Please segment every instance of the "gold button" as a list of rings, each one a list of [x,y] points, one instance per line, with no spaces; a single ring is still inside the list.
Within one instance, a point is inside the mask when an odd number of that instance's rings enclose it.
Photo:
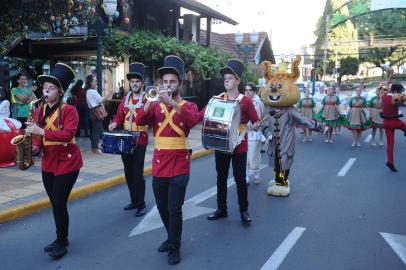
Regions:
[[[157,160],[157,163],[160,163],[160,160]]]
[[[161,110],[161,113],[164,113],[164,110]]]
[[[160,122],[158,122],[158,126],[161,126],[163,124]]]
[[[183,122],[180,122],[180,126],[183,126]]]
[[[73,156],[70,154],[68,154],[68,158],[71,158]]]

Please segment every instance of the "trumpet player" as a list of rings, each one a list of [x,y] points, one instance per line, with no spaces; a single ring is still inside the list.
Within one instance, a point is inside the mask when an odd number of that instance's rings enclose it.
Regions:
[[[158,97],[157,101],[148,100],[136,116],[136,124],[143,126],[145,125],[152,126],[155,139],[155,143],[152,164],[152,171],[153,181],[152,185],[157,207],[162,221],[167,232],[167,238],[158,248],[158,252],[168,252],[168,264],[177,264],[181,261],[180,251],[182,228],[182,206],[184,202],[185,194],[190,175],[190,160],[191,152],[188,148],[188,136],[191,129],[199,122],[199,118],[197,108],[195,104],[183,100],[180,94],[181,85],[184,79],[184,63],[182,59],[176,56],[171,55],[164,58],[164,66],[158,69],[159,76],[162,82],[158,89]]]
[[[392,172],[398,172],[394,165],[393,155],[394,141],[394,133],[397,128],[403,131],[406,137],[406,123],[398,119],[404,115],[399,114],[399,105],[403,104],[406,100],[406,96],[404,92],[404,87],[400,84],[395,83],[391,85],[390,92],[383,90],[384,93],[382,97],[382,109],[383,127],[384,127],[387,140],[387,160],[386,164]]]
[[[69,218],[67,207],[67,200],[79,174],[79,171],[83,164],[79,146],[75,144],[75,136],[77,129],[79,120],[76,108],[70,105],[63,103],[62,98],[66,89],[74,79],[74,71],[68,66],[61,63],[57,63],[52,71],[50,75],[39,75],[38,80],[43,86],[43,93],[46,103],[36,110],[32,122],[27,122],[27,127],[26,131],[34,135],[32,139],[33,149],[33,155],[42,151],[42,177],[44,186],[52,206],[53,214],[56,227],[56,240],[44,247],[44,251],[55,259],[63,257],[67,252],[68,240]]]
[[[136,146],[131,153],[121,155],[123,163],[126,182],[129,190],[131,202],[123,208],[125,210],[136,209],[135,216],[138,217],[142,216],[146,213],[145,196],[145,180],[143,175],[144,167],[144,161],[148,140],[147,125],[140,126],[135,123],[135,119],[138,113],[146,102],[144,90],[145,65],[142,63],[136,62],[129,65],[129,72],[126,76],[130,84],[130,90],[126,96],[122,98],[116,114],[113,119],[113,121],[109,126],[109,130],[112,131],[117,128],[123,127],[124,132],[133,134]]]

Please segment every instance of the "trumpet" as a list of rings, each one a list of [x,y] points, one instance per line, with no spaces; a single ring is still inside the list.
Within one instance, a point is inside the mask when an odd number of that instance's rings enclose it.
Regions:
[[[146,99],[151,102],[159,101],[160,93],[168,93],[169,96],[172,97],[172,90],[170,89],[163,91],[162,90],[160,91],[159,87],[153,86],[148,86],[145,91],[146,95]]]

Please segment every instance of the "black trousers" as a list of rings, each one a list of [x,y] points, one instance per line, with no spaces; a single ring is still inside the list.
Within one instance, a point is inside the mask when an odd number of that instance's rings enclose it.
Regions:
[[[153,181],[152,185],[157,207],[162,220],[168,235],[168,240],[171,245],[176,248],[180,247],[182,231],[182,204],[183,206],[187,186],[190,174],[183,174],[170,178],[165,178],[153,177]]]
[[[79,174],[79,170],[67,174],[59,175],[55,176],[54,174],[42,171],[43,184],[50,200],[52,207],[54,219],[56,227],[57,241],[66,241],[68,236],[69,221],[69,217],[67,209],[67,201]]]
[[[144,167],[144,161],[146,150],[146,145],[137,145],[132,154],[122,154],[121,156],[124,166],[124,171],[127,184],[129,191],[132,204],[137,208],[140,209],[145,207],[145,180],[143,175]]]
[[[89,115],[91,123],[91,134],[90,138],[91,142],[91,148],[94,149],[98,149],[99,142],[102,132],[103,134],[103,129],[102,120],[97,119],[93,111],[91,109],[90,111],[90,115]]]
[[[227,211],[227,181],[230,164],[232,162],[233,173],[234,179],[236,183],[237,189],[238,201],[240,212],[247,211],[248,209],[248,192],[246,180],[246,169],[247,153],[231,154],[215,151],[215,159],[217,175],[217,199],[218,209],[225,211]]]

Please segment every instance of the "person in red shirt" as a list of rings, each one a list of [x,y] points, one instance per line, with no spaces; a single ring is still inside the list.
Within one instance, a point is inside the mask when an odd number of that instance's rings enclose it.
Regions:
[[[208,220],[215,220],[228,217],[227,206],[227,181],[230,164],[232,161],[233,174],[237,187],[238,200],[241,220],[246,226],[252,222],[248,212],[248,192],[246,180],[246,168],[248,145],[247,133],[241,143],[236,147],[233,153],[227,153],[215,150],[215,160],[217,175],[217,201],[218,209],[213,213],[208,216]],[[241,125],[245,126],[250,120],[253,124],[253,129],[257,130],[261,124],[253,103],[250,98],[241,94],[238,89],[243,72],[244,66],[242,62],[235,59],[228,60],[227,66],[222,68],[220,72],[223,77],[226,91],[218,97],[229,100],[237,100],[241,106]],[[205,112],[205,107],[200,113],[201,119]]]
[[[399,105],[406,101],[406,96],[401,92],[404,92],[404,87],[400,84],[392,84],[390,92],[384,91],[382,98],[382,112],[383,124],[387,140],[387,160],[386,164],[392,172],[398,172],[394,165],[393,155],[394,141],[394,133],[397,128],[403,131],[406,137],[406,123],[398,118],[404,116],[399,113]]]
[[[113,121],[109,126],[109,130],[111,131],[119,127],[124,127],[124,132],[133,134],[136,146],[130,154],[122,154],[121,156],[124,166],[125,176],[130,195],[131,201],[124,209],[125,210],[137,209],[135,215],[137,217],[143,216],[146,212],[145,197],[145,180],[143,175],[144,169],[144,161],[148,140],[147,126],[139,126],[134,122],[137,115],[146,101],[143,90],[144,86],[145,66],[143,63],[136,62],[129,65],[129,72],[126,76],[130,83],[130,91],[121,101],[116,114],[113,119]]]
[[[76,108],[70,105],[63,103],[62,99],[65,91],[74,78],[74,71],[68,66],[59,62],[55,66],[50,75],[41,75],[37,78],[43,85],[43,92],[46,103],[35,111],[33,122],[28,122],[26,132],[32,133],[33,154],[36,154],[42,151],[42,173],[43,183],[48,196],[51,203],[56,227],[57,240],[46,246],[43,250],[55,259],[60,258],[67,253],[68,240],[69,218],[67,207],[67,201],[79,174],[79,171],[83,164],[81,153],[78,145],[75,144],[75,134],[77,130],[79,120]]]
[[[136,117],[136,124],[142,126],[147,125],[152,127],[155,140],[154,152],[152,162],[152,171],[153,181],[152,185],[157,207],[166,230],[168,236],[167,240],[162,243],[158,249],[159,252],[168,252],[168,263],[172,265],[181,262],[180,251],[182,228],[182,206],[184,202],[185,194],[190,175],[190,160],[191,152],[188,148],[188,136],[191,129],[200,121],[197,106],[193,103],[188,102],[182,99],[180,95],[181,84],[184,79],[184,63],[182,59],[176,56],[167,56],[164,60],[164,66],[157,70],[163,84],[159,88],[159,102],[155,102],[147,101]]]

